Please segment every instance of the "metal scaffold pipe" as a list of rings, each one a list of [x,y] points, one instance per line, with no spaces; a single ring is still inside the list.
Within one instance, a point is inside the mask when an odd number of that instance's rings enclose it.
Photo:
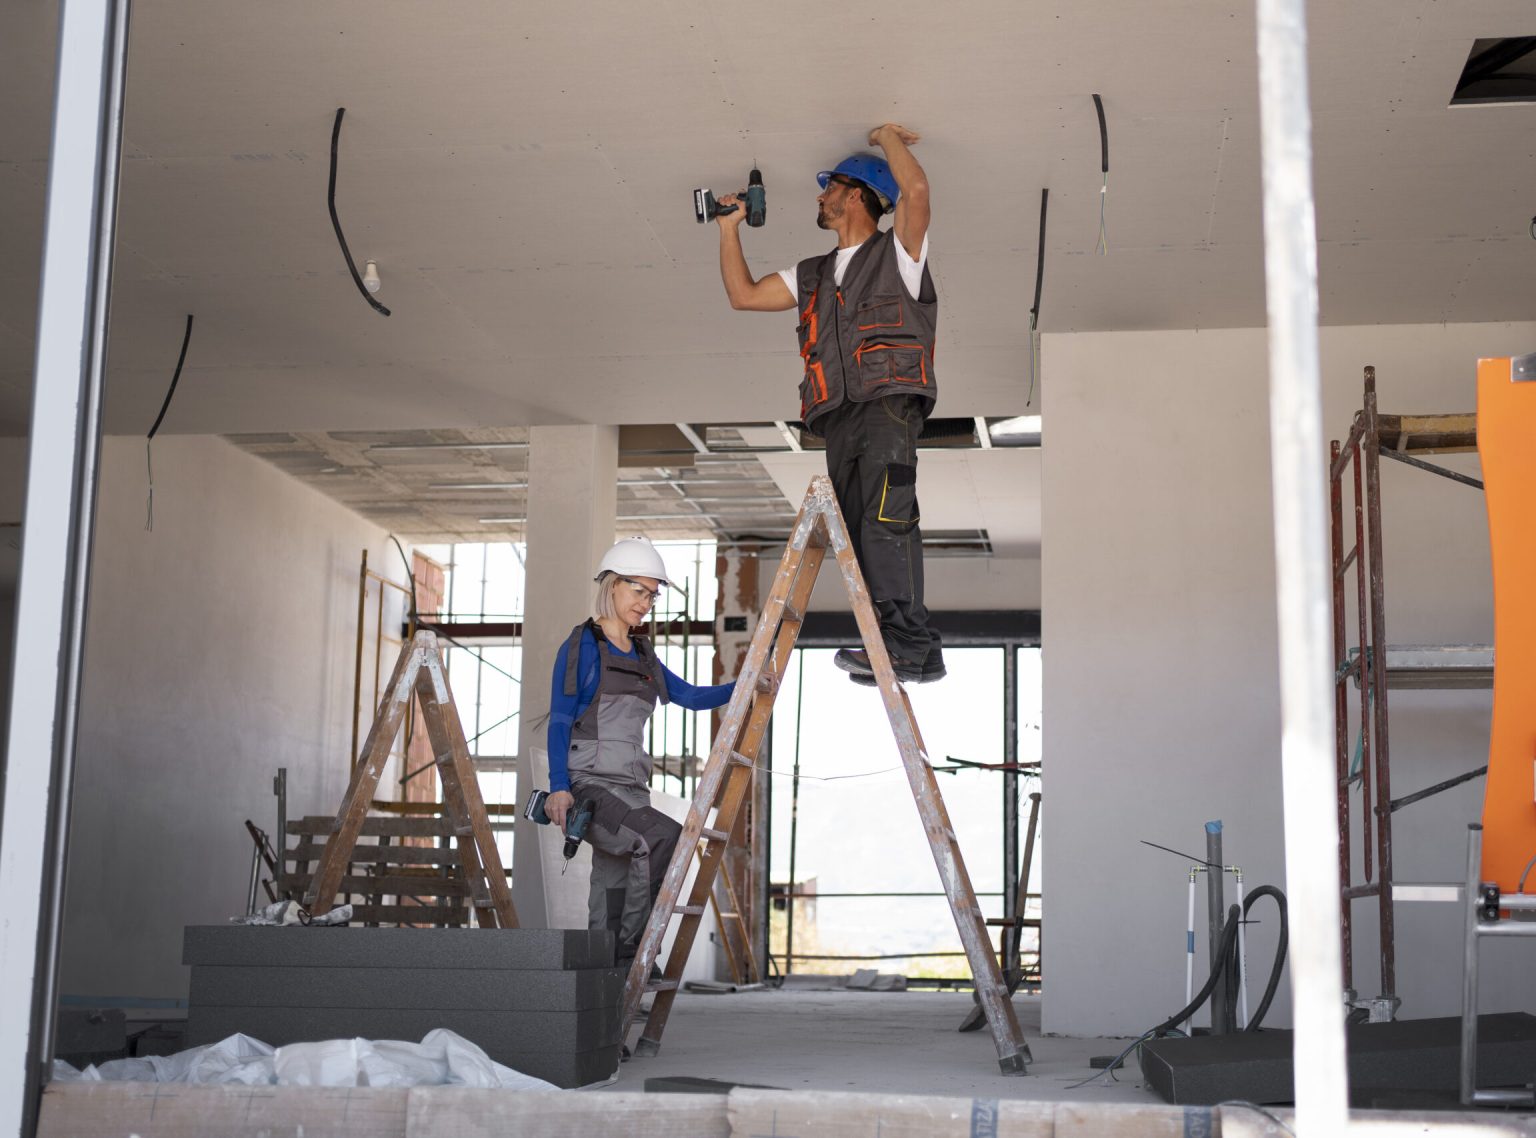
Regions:
[[[1272,470],[1282,724],[1281,747],[1286,874],[1292,907],[1310,916],[1292,929],[1294,1060],[1297,1133],[1306,1136],[1343,1134],[1348,1124],[1348,1090],[1341,977],[1340,898],[1336,873],[1338,822],[1335,811],[1327,520],[1318,339],[1317,260],[1304,0],[1257,0],[1257,34],[1260,80],[1266,292],[1268,318]]]

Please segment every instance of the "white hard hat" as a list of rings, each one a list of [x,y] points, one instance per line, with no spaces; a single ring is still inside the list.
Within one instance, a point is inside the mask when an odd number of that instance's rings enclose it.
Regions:
[[[648,539],[639,536],[619,541],[601,558],[594,579],[600,578],[605,571],[621,576],[653,578],[664,584],[669,584],[665,565],[660,555]]]

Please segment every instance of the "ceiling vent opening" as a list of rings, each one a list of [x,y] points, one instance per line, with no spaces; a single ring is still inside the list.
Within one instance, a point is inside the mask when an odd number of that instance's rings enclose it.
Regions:
[[[1475,40],[1451,100],[1450,106],[1487,105],[1536,102],[1536,36],[1523,37],[1481,38]]]

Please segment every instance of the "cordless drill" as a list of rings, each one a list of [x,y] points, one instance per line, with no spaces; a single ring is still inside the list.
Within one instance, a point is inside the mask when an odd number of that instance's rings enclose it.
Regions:
[[[766,218],[766,194],[760,169],[753,168],[749,174],[748,187],[737,194],[746,202],[746,223],[753,227],[762,227]],[[697,222],[704,223],[714,220],[718,216],[733,213],[739,204],[719,205],[710,189],[699,188],[694,191],[694,205]]]
[[[563,855],[566,861],[574,857],[593,817],[594,801],[585,798],[568,811],[563,831],[565,838]],[[552,821],[544,809],[550,792],[536,789],[525,806],[524,817],[538,824],[548,824]]]

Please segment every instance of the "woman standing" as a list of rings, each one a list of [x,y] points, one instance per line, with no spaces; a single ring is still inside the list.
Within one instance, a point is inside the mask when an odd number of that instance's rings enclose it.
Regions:
[[[585,838],[593,848],[588,927],[614,931],[618,965],[632,960],[682,827],[650,804],[649,781],[653,761],[644,749],[644,729],[658,701],[702,712],[723,705],[730,699],[735,683],[702,687],[689,684],[660,664],[648,639],[637,632],[668,582],[663,561],[649,540],[637,537],[617,542],[597,565],[594,616],[575,628],[555,659],[547,737],[551,792],[544,809],[556,826],[563,828],[566,814],[578,801],[592,801],[595,810]]]

